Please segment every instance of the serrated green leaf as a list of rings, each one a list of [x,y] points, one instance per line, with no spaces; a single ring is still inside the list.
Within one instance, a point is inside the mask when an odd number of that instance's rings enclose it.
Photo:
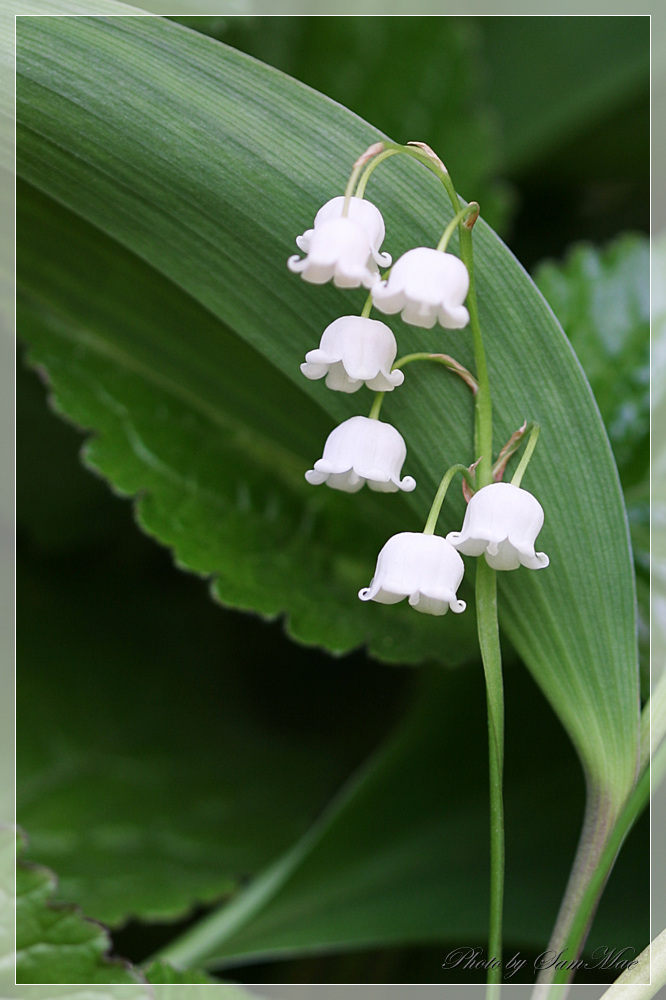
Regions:
[[[166,962],[154,961],[144,969],[145,976],[149,983],[155,985],[192,984],[215,984],[217,981],[203,970],[193,969],[178,969]],[[238,998],[247,997],[246,991],[238,989]],[[235,1000],[231,992],[227,1000]],[[183,996],[179,993],[179,1000],[187,1000]]]
[[[16,974],[18,983],[38,983],[137,984],[143,981],[126,963],[107,957],[111,944],[108,934],[102,926],[89,920],[76,907],[50,902],[56,887],[55,876],[46,868],[19,862],[17,869],[17,903]]]
[[[19,19],[18,170],[23,177],[150,262],[296,382],[298,362],[328,320],[362,301],[332,289],[309,288],[285,275],[284,264],[295,234],[307,227],[318,205],[343,187],[350,164],[378,133],[337,105],[213,41],[158,19],[51,19]],[[506,574],[501,587],[501,615],[506,632],[554,705],[578,749],[587,772],[613,813],[634,781],[638,709],[633,578],[622,499],[608,443],[586,383],[554,319],[528,278],[491,231],[481,223],[475,227],[478,290],[495,398],[497,449],[525,417],[539,420],[543,433],[526,482],[547,509],[541,543],[552,559],[548,572]],[[443,467],[453,460],[471,461],[470,402],[461,385],[442,391],[441,372],[418,372],[386,407],[386,417],[398,424],[408,443],[410,468],[420,485],[408,502],[423,519]],[[441,233],[444,200],[439,186],[410,163],[397,163],[373,181],[370,196],[386,211],[392,253],[422,241],[432,244]],[[180,437],[148,449],[152,469],[191,471],[190,440]],[[358,410],[359,400],[334,398],[319,386],[300,387],[336,420]],[[468,336],[432,332],[427,341],[471,364]],[[161,495],[156,482],[133,458],[132,490],[149,487],[146,508],[160,512]],[[130,461],[127,444],[104,469],[113,480],[125,476]],[[111,385],[100,390],[115,401],[115,373],[97,363],[93,385],[109,371]],[[93,377],[84,371],[75,398],[89,397]],[[120,400],[116,416],[142,411],[140,390],[131,410]],[[414,334],[396,324],[401,345],[414,344]],[[462,500],[451,504],[450,518],[454,525],[462,513]],[[165,541],[178,545],[172,516]],[[282,407],[294,405],[298,390],[290,389]],[[580,470],[594,469],[594,477],[582,478]],[[65,366],[70,379],[73,366],[70,354]],[[121,364],[124,377],[135,360]],[[200,380],[187,392],[196,398]]]
[[[143,1000],[166,998],[169,991],[163,991],[163,985],[186,984],[192,988],[179,991],[180,1000],[194,1000],[199,995],[196,984],[216,985],[218,1000],[248,1000],[253,995],[239,986],[214,979],[202,970],[178,970],[164,962],[154,962],[145,970],[134,969],[129,962],[109,956],[112,948],[111,939],[103,926],[85,917],[78,907],[53,902],[57,884],[56,876],[45,867],[29,864],[20,857],[16,868],[16,949],[8,948],[0,952],[4,961],[16,962],[16,982],[25,986],[20,995],[33,1000],[44,1000],[45,995],[76,998],[80,994],[73,984],[95,985],[94,995],[102,1000]],[[0,833],[3,865],[7,860],[4,855],[17,840],[13,832],[5,828]],[[36,984],[64,985],[63,991],[38,989]],[[25,837],[19,832],[17,853],[22,854],[26,845]],[[3,887],[3,895],[14,896],[14,885]],[[103,983],[109,990],[99,990]]]

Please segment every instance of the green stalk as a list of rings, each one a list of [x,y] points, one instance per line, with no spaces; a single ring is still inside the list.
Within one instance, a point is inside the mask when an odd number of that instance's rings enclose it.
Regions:
[[[378,154],[366,168],[359,182],[354,196],[363,199],[368,179],[376,167],[387,158],[401,151],[398,149],[390,149]]]
[[[511,480],[511,484],[519,487],[532,455],[539,437],[540,429],[540,424],[534,423],[532,429],[527,445],[519,464]]]
[[[342,213],[342,217],[348,216],[351,199],[354,195],[354,188],[361,172],[366,164],[379,154],[384,147],[383,143],[376,143],[369,147],[356,161],[353,166],[351,174],[345,189]]]
[[[497,967],[488,969],[486,1000],[495,1000],[499,996],[502,973],[502,933],[505,855],[503,796],[504,734],[504,704],[501,653],[499,638],[497,607],[496,573],[487,563],[484,556],[477,559],[476,582],[477,628],[486,682],[489,740],[491,876],[488,951],[488,959],[497,959]]]
[[[418,352],[403,356],[393,364],[392,370],[401,369],[405,366],[415,361],[429,361],[441,364],[451,372],[462,378],[475,395],[478,390],[478,385],[474,377],[464,366],[448,355],[439,353],[425,352]]]
[[[461,464],[456,464],[448,469],[441,481],[432,505],[423,532],[425,534],[434,534],[437,522],[442,505],[451,482],[455,475],[460,471],[473,489],[473,484],[467,468]]]
[[[477,203],[472,202],[455,214],[453,218],[446,227],[440,240],[436,248],[438,252],[446,252],[447,247],[453,233],[459,224],[463,222],[470,216],[478,217],[479,207]]]
[[[376,392],[374,400],[370,411],[368,415],[369,419],[378,419],[382,404],[385,396],[385,392]]]
[[[490,813],[491,867],[488,958],[499,960],[488,971],[487,1000],[495,1000],[499,995],[502,973],[502,927],[505,857],[503,803],[504,717],[503,685],[497,607],[496,574],[483,557],[477,561],[476,594],[477,628],[486,681],[489,734]],[[476,296],[471,226],[476,218],[476,212],[466,223],[459,223],[461,257],[468,270],[470,281],[467,303],[472,331],[478,389],[475,395],[475,454],[480,458],[476,471],[476,483],[478,489],[492,482],[492,407],[489,379]],[[446,168],[433,156],[415,147],[402,147],[402,151],[419,160],[439,177],[448,193],[456,216],[464,216],[456,191]]]
[[[498,1000],[502,975],[502,931],[505,865],[505,847],[503,797],[504,732],[504,699],[497,602],[496,573],[481,556],[477,561],[476,578],[476,606],[478,635],[486,682],[489,740],[490,836],[490,861],[491,865],[488,958],[497,960],[488,968],[486,1000]],[[473,214],[468,224],[460,223],[460,253],[469,273],[470,284],[467,301],[473,340],[478,389],[475,395],[475,422],[474,431],[475,453],[478,458],[476,473],[477,489],[492,483],[493,452],[492,447],[492,405],[488,371],[477,306],[471,226],[477,217]],[[448,173],[441,176],[457,215],[460,211],[460,204]]]
[[[372,294],[369,294],[364,305],[361,313],[361,317],[365,318],[369,318],[373,305]]]

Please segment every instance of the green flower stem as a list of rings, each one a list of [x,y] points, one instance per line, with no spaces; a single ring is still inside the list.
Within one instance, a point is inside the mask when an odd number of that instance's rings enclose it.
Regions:
[[[478,217],[479,211],[478,203],[472,202],[459,211],[448,224],[436,248],[439,252],[445,252],[451,237],[457,226],[471,216]]]
[[[385,394],[385,392],[377,392],[371,409],[369,415],[369,419],[378,419],[381,408]]]
[[[489,956],[498,959],[498,968],[488,970],[488,1000],[494,1000],[498,995],[501,981],[502,923],[504,875],[503,770],[504,723],[503,688],[499,639],[495,572],[483,558],[477,561],[476,596],[477,626],[486,679],[489,729],[491,840],[491,872],[489,938]],[[372,170],[389,155],[400,153],[410,156],[425,166],[439,178],[448,194],[459,226],[460,255],[469,273],[470,284],[467,299],[473,341],[478,389],[475,394],[474,446],[477,459],[476,476],[477,489],[493,482],[492,407],[488,371],[477,305],[473,255],[472,228],[478,215],[478,207],[474,202],[474,212],[463,222],[466,215],[446,167],[430,149],[419,144],[401,145],[384,141],[382,151],[366,169],[359,187],[363,191]]]
[[[400,152],[400,149],[388,149],[378,154],[366,168],[362,175],[355,193],[355,197],[363,198],[368,179],[376,167],[386,159]]]
[[[376,143],[368,148],[355,162],[344,193],[344,199],[342,213],[342,217],[348,217],[350,203],[358,177],[365,165],[379,154],[384,147],[382,143]]]
[[[478,391],[478,383],[472,374],[458,362],[453,358],[448,355],[438,353],[424,352],[419,352],[406,355],[396,361],[392,366],[392,370],[401,369],[406,365],[415,361],[430,361],[440,363],[450,371],[460,376],[470,388],[474,394]]]
[[[434,534],[437,522],[442,505],[451,482],[458,472],[461,472],[473,489],[473,484],[467,468],[461,464],[457,464],[449,468],[442,479],[430,510],[426,524],[423,530],[423,534]]]
[[[486,682],[489,740],[491,870],[488,959],[498,959],[497,968],[488,969],[486,1000],[495,1000],[499,997],[502,972],[502,936],[505,852],[503,797],[504,737],[504,703],[502,669],[497,610],[496,572],[488,565],[484,557],[477,559],[476,578],[476,596],[477,626]]]
[[[361,313],[361,317],[368,318],[372,309],[373,303],[372,294],[369,294],[364,305]]]
[[[498,959],[497,968],[488,969],[487,1000],[495,1000],[499,995],[502,972],[502,923],[504,880],[503,762],[504,750],[504,700],[497,609],[496,574],[482,557],[477,562],[476,595],[477,627],[486,680],[489,732],[491,867],[489,937],[489,957]],[[476,470],[476,483],[478,488],[492,483],[492,407],[488,372],[477,306],[471,228],[478,214],[478,209],[466,222],[459,222],[460,254],[469,274],[470,284],[467,300],[473,339],[478,389],[475,395],[475,452],[479,459]],[[390,147],[388,143],[384,145],[412,156],[438,176],[448,193],[456,216],[461,212],[461,204],[447,170],[435,155],[417,146]]]
[[[530,460],[539,437],[540,429],[540,425],[534,422],[526,448],[522,456],[519,464],[511,480],[511,484],[519,487]]]

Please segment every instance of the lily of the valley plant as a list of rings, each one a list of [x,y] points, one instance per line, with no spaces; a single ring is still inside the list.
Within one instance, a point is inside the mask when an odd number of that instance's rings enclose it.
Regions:
[[[476,607],[481,653],[486,677],[490,740],[491,874],[488,954],[497,960],[488,970],[489,993],[494,995],[501,981],[503,886],[504,879],[503,774],[503,693],[497,610],[496,571],[537,570],[548,567],[548,556],[534,548],[545,517],[540,502],[520,485],[538,438],[539,426],[524,424],[511,440],[527,444],[510,483],[502,482],[507,461],[492,459],[492,399],[473,285],[472,229],[480,211],[476,202],[462,207],[445,167],[432,151],[418,143],[402,146],[386,143],[373,146],[355,162],[346,190],[319,208],[313,226],[295,240],[304,257],[290,256],[288,267],[313,285],[331,281],[339,288],[366,288],[370,292],[360,315],[342,315],[322,332],[320,344],[308,352],[300,370],[310,380],[324,379],[328,389],[353,394],[364,384],[377,394],[368,415],[352,416],[330,432],[321,457],[305,475],[308,482],[352,493],[364,487],[381,492],[409,491],[417,486],[412,476],[400,477],[408,452],[399,430],[378,418],[384,397],[404,384],[403,367],[416,360],[443,362],[449,370],[461,376],[474,394],[474,454],[463,456],[445,472],[422,532],[403,531],[388,539],[378,555],[374,576],[358,595],[362,601],[393,604],[406,599],[417,612],[438,616],[463,613],[467,605],[456,596],[465,572],[465,558],[476,558]],[[380,210],[363,197],[368,178],[379,163],[396,154],[410,155],[435,173],[443,183],[454,211],[436,247],[414,247],[403,254],[383,276],[378,269],[391,265],[391,257],[381,249],[387,230]],[[437,326],[473,337],[476,371],[474,375],[447,355],[417,352],[396,360],[397,344],[394,333],[383,321],[369,317],[373,307],[386,315],[400,314],[402,323],[431,330]],[[438,535],[436,528],[447,490],[458,472],[463,476],[463,491],[469,505],[462,526]],[[460,237],[460,258],[446,249],[456,228]]]

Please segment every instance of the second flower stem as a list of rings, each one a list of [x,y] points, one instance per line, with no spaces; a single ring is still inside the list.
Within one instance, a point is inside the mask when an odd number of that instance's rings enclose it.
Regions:
[[[442,505],[451,482],[455,475],[460,472],[465,476],[470,483],[469,471],[463,464],[456,464],[448,469],[441,481],[426,522],[423,532],[425,534],[434,534],[437,522]]]
[[[495,1000],[499,995],[502,972],[502,933],[505,854],[503,796],[504,736],[504,704],[502,670],[497,611],[496,573],[481,556],[477,561],[476,592],[477,626],[486,683],[489,742],[490,814],[490,856],[491,868],[488,958],[491,962],[488,972],[487,1000]]]

